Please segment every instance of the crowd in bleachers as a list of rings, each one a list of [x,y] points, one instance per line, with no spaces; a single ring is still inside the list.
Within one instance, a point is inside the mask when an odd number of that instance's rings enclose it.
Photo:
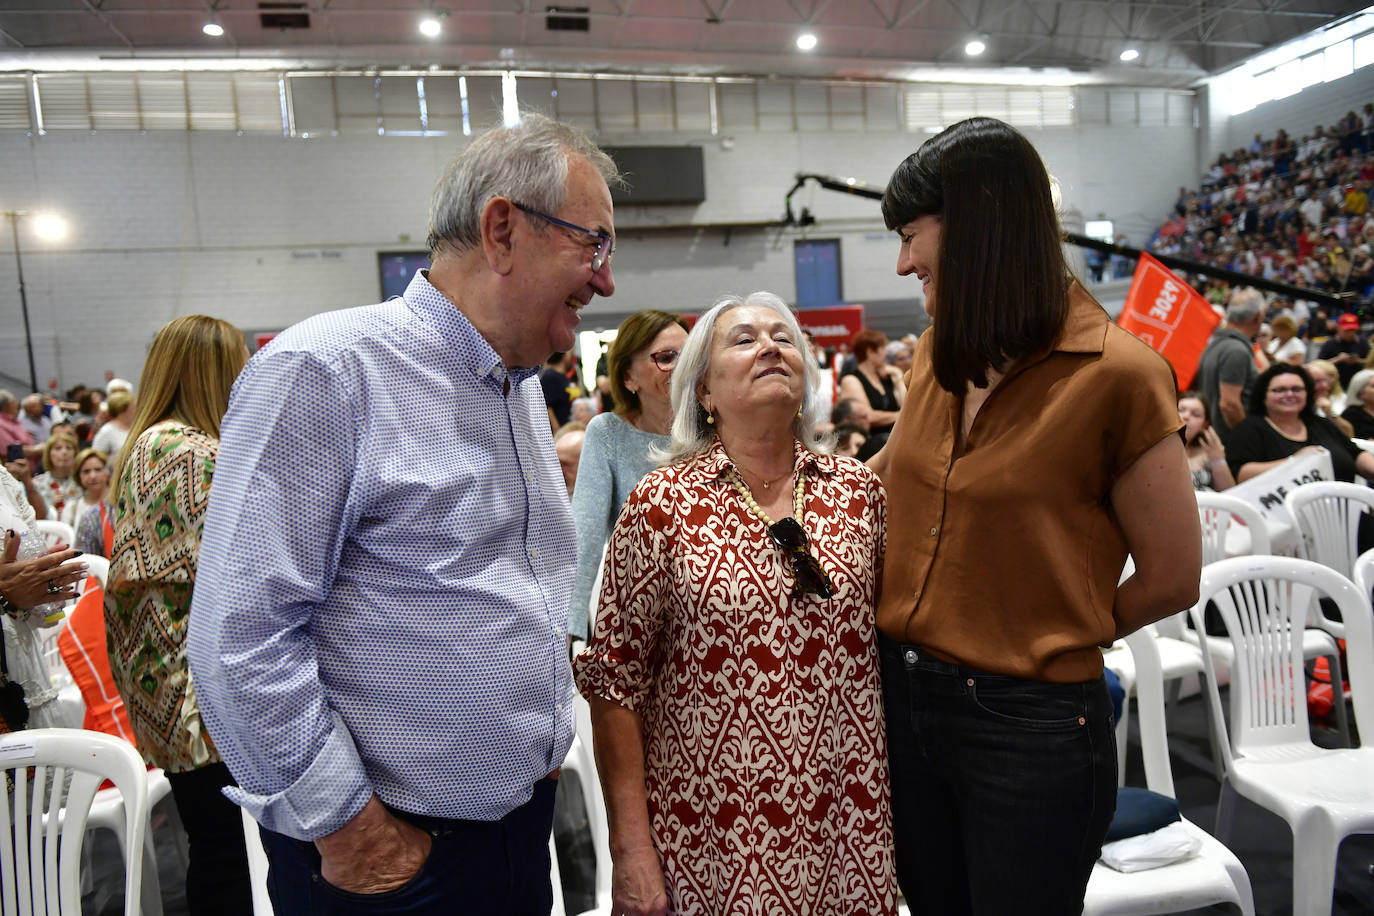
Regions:
[[[1363,115],[1351,111],[1332,126],[1319,125],[1298,141],[1281,128],[1269,139],[1258,133],[1248,145],[1220,155],[1206,170],[1196,191],[1180,188],[1174,208],[1150,243],[1149,250],[1329,293],[1353,293],[1352,307],[1366,305],[1374,286],[1374,219],[1370,218],[1369,190],[1374,179],[1374,105],[1363,105]],[[1201,289],[1213,303],[1225,302],[1226,284],[1211,280]],[[1308,309],[1304,303],[1295,303],[1301,313]]]

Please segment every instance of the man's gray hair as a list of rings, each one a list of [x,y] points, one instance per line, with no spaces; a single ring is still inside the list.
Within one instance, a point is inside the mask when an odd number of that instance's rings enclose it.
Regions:
[[[819,394],[819,372],[814,356],[806,345],[796,316],[783,300],[771,292],[759,291],[744,297],[729,295],[716,302],[694,325],[680,353],[671,381],[670,396],[674,411],[668,447],[650,454],[665,464],[685,459],[704,451],[710,444],[714,434],[697,394],[708,370],[716,326],[720,315],[732,309],[745,306],[765,308],[779,315],[804,361],[804,394],[800,413],[791,426],[795,436],[809,451],[824,454],[833,450],[833,436],[820,433],[828,419],[826,402]]]
[[[1227,322],[1231,324],[1245,324],[1257,318],[1265,306],[1265,300],[1262,293],[1252,287],[1243,287],[1232,292],[1226,311]]]
[[[6,389],[0,389],[0,410],[7,409],[9,405],[17,401],[16,396],[10,391]]]
[[[623,182],[616,164],[587,134],[577,128],[534,113],[523,113],[517,126],[492,129],[479,136],[453,158],[435,188],[430,209],[428,245],[433,256],[446,247],[460,253],[479,246],[481,211],[493,197],[503,197],[553,215],[563,206],[570,156],[580,156],[595,168],[610,187]],[[539,220],[540,232],[548,228]]]

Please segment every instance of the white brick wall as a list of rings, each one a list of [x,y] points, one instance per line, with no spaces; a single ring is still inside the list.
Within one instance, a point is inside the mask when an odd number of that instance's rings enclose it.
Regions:
[[[379,294],[377,251],[424,247],[429,191],[460,138],[332,138],[301,140],[213,133],[53,132],[46,136],[0,135],[0,207],[59,210],[72,226],[68,239],[50,248],[25,235],[24,267],[40,383],[98,382],[106,369],[136,380],[152,333],[174,315],[205,311],[250,330],[278,329],[319,311],[375,301]],[[704,147],[708,201],[697,207],[624,208],[618,215],[617,296],[588,310],[583,327],[602,325],[595,316],[652,306],[698,311],[723,293],[771,289],[788,299],[794,295],[792,244],[802,233],[792,229],[709,229],[653,230],[655,226],[776,220],[783,214],[783,196],[799,171],[857,177],[880,187],[925,135],[892,133],[740,133],[729,151],[714,137],[687,134],[604,136],[605,143],[699,143]],[[1063,186],[1064,207],[1092,217],[1105,213],[1138,243],[1156,227],[1178,186],[1197,182],[1195,131],[1190,128],[1093,127],[1028,133]],[[844,292],[851,302],[915,298],[914,281],[894,276],[895,242],[881,225],[876,203],[808,187],[793,199],[796,214],[807,205],[821,222],[807,231],[814,238],[841,238]],[[0,257],[0,385],[23,389],[27,373],[12,256]]]

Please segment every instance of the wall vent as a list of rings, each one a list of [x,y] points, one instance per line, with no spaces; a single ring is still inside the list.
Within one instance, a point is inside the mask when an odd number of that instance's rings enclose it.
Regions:
[[[570,7],[548,6],[546,20],[546,29],[550,31],[571,31],[588,32],[590,23],[589,16],[589,7]]]
[[[309,29],[311,24],[306,2],[260,2],[258,6],[261,28],[266,29]]]

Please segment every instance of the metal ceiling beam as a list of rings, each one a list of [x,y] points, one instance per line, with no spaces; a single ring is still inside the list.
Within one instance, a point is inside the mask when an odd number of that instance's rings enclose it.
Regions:
[[[97,4],[91,2],[91,0],[81,0],[89,13],[95,16],[106,28],[123,42],[128,47],[132,49],[134,46],[133,42],[118,29],[109,20]]]

